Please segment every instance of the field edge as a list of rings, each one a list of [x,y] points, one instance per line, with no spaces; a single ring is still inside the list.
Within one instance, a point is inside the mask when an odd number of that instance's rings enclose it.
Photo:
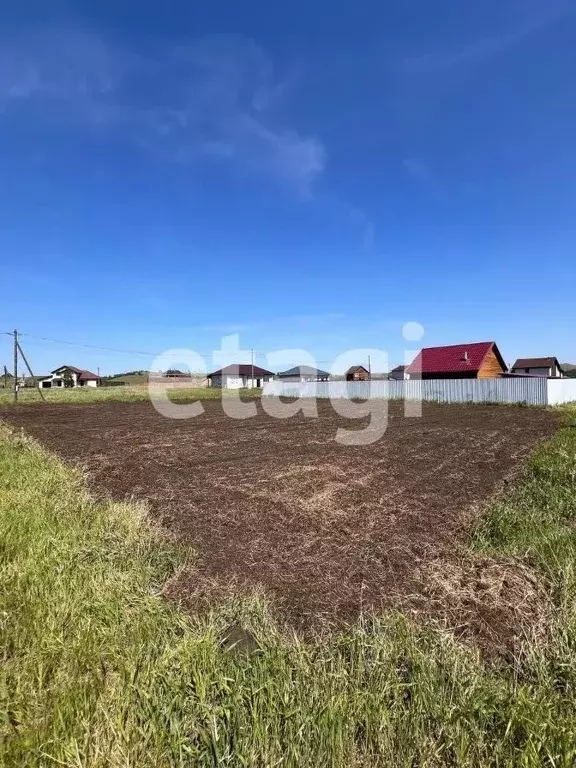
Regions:
[[[494,502],[474,535],[474,551],[520,558],[546,577],[562,614],[553,639],[547,645],[534,644],[506,671],[483,665],[477,653],[438,630],[415,626],[401,616],[371,618],[315,648],[282,634],[259,596],[233,600],[202,619],[187,617],[159,596],[163,581],[185,564],[188,556],[154,528],[138,506],[94,501],[86,489],[81,473],[68,467],[31,440],[0,424],[1,573],[2,687],[0,755],[7,766],[45,764],[134,766],[244,764],[385,765],[426,764],[485,765],[500,763],[535,765],[552,758],[555,765],[571,765],[576,755],[570,734],[576,711],[576,613],[574,609],[576,544],[573,521],[576,498],[576,410],[566,409],[567,427],[537,450],[514,490]],[[248,651],[239,653],[221,641],[231,626],[242,626],[251,639]]]

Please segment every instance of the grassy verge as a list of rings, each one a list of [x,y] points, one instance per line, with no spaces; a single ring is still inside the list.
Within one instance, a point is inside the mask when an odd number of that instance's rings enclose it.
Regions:
[[[313,646],[281,633],[258,597],[234,600],[201,619],[186,618],[158,595],[162,584],[186,556],[160,536],[135,506],[94,502],[84,488],[82,477],[31,442],[2,430],[0,434],[0,764],[7,766],[78,766],[97,767],[220,766],[573,766],[576,756],[573,733],[576,720],[576,613],[574,605],[576,550],[576,428],[566,428],[536,454],[517,490],[493,505],[475,540],[475,547],[529,559],[553,585],[561,617],[548,646],[532,644],[514,667],[499,671],[483,665],[475,652],[436,630],[416,627],[400,616],[367,620],[344,634]],[[256,639],[256,649],[246,654],[224,648],[221,642],[223,630],[234,622],[248,629]]]
[[[43,390],[45,401],[53,403],[80,404],[108,402],[146,402],[150,400],[147,386],[128,386],[126,387],[113,387],[54,389]],[[176,402],[204,399],[221,399],[223,390],[216,388],[206,387],[204,388],[173,388],[169,394],[170,399]],[[18,404],[42,403],[38,389],[21,389],[18,398]],[[13,393],[9,390],[0,390],[0,405],[13,405]],[[260,397],[261,389],[242,389],[232,391],[243,397]]]

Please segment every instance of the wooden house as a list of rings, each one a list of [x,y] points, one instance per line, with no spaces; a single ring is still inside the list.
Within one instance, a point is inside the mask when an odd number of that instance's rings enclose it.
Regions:
[[[347,370],[345,375],[346,381],[366,381],[370,380],[370,374],[368,370],[363,366],[352,366]]]
[[[494,341],[426,348],[422,349],[414,360],[406,369],[406,373],[410,379],[464,379],[496,378],[506,373],[507,369],[505,362],[495,342]]]

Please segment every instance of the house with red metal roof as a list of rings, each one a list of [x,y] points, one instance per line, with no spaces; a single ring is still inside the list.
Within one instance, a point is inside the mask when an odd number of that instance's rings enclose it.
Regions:
[[[38,386],[43,389],[48,388],[62,388],[69,387],[73,388],[80,387],[95,387],[99,385],[100,381],[99,377],[95,374],[89,371],[72,366],[65,365],[53,370],[49,376],[38,377]]]
[[[488,341],[437,347],[431,347],[422,349],[412,363],[407,367],[405,372],[409,379],[463,379],[496,378],[508,371],[505,362],[495,342]]]

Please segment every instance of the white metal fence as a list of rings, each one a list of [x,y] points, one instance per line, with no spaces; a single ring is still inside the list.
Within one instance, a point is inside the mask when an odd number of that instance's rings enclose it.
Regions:
[[[555,381],[542,378],[496,378],[492,379],[464,379],[389,381],[348,382],[344,381],[295,383],[291,382],[271,381],[264,384],[263,395],[268,396],[367,399],[374,398],[434,401],[448,403],[481,403],[485,402],[502,403],[526,403],[532,405],[545,405],[576,401],[576,380],[563,380]]]
[[[547,379],[548,387],[548,405],[556,405],[576,401],[576,379]]]

